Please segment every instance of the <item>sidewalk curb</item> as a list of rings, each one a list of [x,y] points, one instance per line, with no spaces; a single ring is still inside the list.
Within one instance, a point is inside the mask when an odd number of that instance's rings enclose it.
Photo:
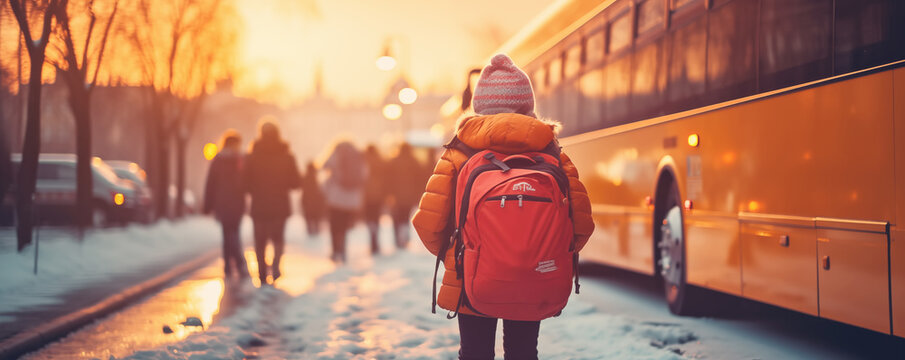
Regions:
[[[14,358],[38,349],[97,319],[124,307],[144,296],[163,287],[173,280],[190,272],[198,269],[217,259],[220,254],[220,249],[212,250],[189,262],[179,265],[160,275],[128,288],[121,292],[91,306],[81,309],[60,317],[52,321],[24,331],[0,343],[0,359]]]

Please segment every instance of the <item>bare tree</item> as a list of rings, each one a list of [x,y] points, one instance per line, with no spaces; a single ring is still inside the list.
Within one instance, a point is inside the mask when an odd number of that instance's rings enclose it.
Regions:
[[[42,77],[46,49],[52,28],[54,10],[59,4],[59,0],[9,0],[9,4],[14,14],[25,41],[25,45],[28,51],[30,63],[26,127],[24,144],[22,151],[22,159],[18,172],[18,184],[16,204],[17,220],[17,238],[18,250],[21,251],[31,240],[34,222],[33,211],[33,196],[35,192],[38,160],[40,149],[40,109]],[[32,15],[40,15],[41,21],[41,33],[39,38],[35,39],[32,34],[29,19]]]
[[[175,123],[176,187],[176,217],[182,217],[187,173],[186,169],[187,153],[187,144],[196,126],[211,87],[219,80],[230,77],[235,66],[231,61],[235,50],[236,36],[230,25],[234,23],[235,14],[230,7],[214,4],[219,7],[210,13],[215,15],[205,21],[208,25],[198,31],[190,40],[191,45],[187,54],[190,60],[185,63],[184,72],[185,86],[189,92],[190,97],[182,101],[182,106]]]
[[[94,0],[70,2],[70,0],[59,0],[60,2],[54,14],[57,20],[61,45],[59,60],[52,61],[65,82],[69,93],[69,103],[76,125],[77,186],[75,218],[80,229],[90,224],[93,211],[102,209],[93,209],[93,179],[91,167],[92,156],[91,113],[91,96],[97,82],[111,28],[118,10],[119,0],[113,0],[111,9],[101,30],[100,39],[95,36],[95,29],[100,26],[98,17]],[[75,34],[71,24],[70,13],[87,16],[88,24],[84,27],[76,30],[84,31],[80,55],[75,44],[79,37]]]
[[[207,38],[206,34],[231,31],[231,24],[215,21],[225,10],[222,0],[136,0],[129,22],[133,24],[130,28],[127,35],[138,59],[144,85],[148,88],[149,121],[146,127],[146,151],[149,179],[153,188],[158,217],[168,215],[168,191],[170,180],[170,159],[172,155],[169,146],[173,138],[181,130],[179,119],[186,109],[184,99],[192,98],[206,91],[206,84],[201,84],[198,76],[190,76],[193,70],[192,66],[213,66],[213,64],[191,64],[195,59],[192,53],[213,46],[197,39]]]

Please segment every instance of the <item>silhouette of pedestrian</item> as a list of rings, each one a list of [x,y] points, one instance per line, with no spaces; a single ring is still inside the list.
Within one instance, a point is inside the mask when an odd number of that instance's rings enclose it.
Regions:
[[[258,264],[258,275],[262,285],[267,283],[267,276],[271,274],[273,282],[281,276],[280,263],[285,244],[284,231],[285,223],[291,212],[289,194],[291,190],[300,186],[300,175],[294,158],[287,143],[281,138],[278,126],[270,120],[262,120],[259,126],[259,134],[250,147],[250,151],[246,158],[246,164],[243,171],[243,178],[246,190],[251,196],[251,215],[254,226],[255,251]],[[272,243],[274,254],[272,265],[268,266],[265,261],[265,251],[268,243]]]
[[[241,151],[241,137],[235,130],[229,129],[222,134],[221,145],[221,150],[210,163],[205,189],[203,212],[207,214],[213,213],[222,226],[223,238],[223,248],[224,272],[227,277],[231,276],[234,269],[239,276],[244,278],[249,276],[247,265],[242,250],[240,235],[240,223],[245,211],[245,196],[240,181],[243,158]]]
[[[422,172],[423,167],[414,155],[412,147],[409,143],[404,143],[399,146],[398,154],[388,163],[388,172],[393,178],[388,187],[390,193],[394,200],[391,213],[393,219],[396,244],[398,248],[405,248],[410,240],[409,221],[412,210],[418,204],[421,194],[425,187],[425,178]]]
[[[382,158],[375,145],[370,145],[366,148],[365,155],[368,171],[368,177],[367,182],[364,187],[364,220],[369,230],[371,243],[371,250],[372,254],[379,254],[378,234],[379,226],[379,218],[383,212],[387,197],[386,184],[386,161]]]
[[[326,214],[326,206],[323,192],[318,181],[318,170],[311,160],[307,165],[304,175],[301,182],[302,195],[301,202],[303,214],[306,222],[306,227],[309,235],[314,235],[320,233],[320,226]]]
[[[346,233],[353,223],[355,218],[362,209],[364,197],[363,192],[367,174],[366,162],[363,155],[350,141],[340,141],[334,147],[328,159],[322,168],[330,173],[324,187],[324,191],[328,208],[332,248],[331,259],[335,262],[346,262]]]

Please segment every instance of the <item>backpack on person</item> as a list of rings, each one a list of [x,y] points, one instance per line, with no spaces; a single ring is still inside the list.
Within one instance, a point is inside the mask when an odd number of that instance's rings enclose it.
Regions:
[[[559,162],[559,146],[555,141],[542,151],[508,155],[490,150],[474,151],[455,138],[447,146],[464,152],[469,158],[459,171],[456,186],[456,227],[450,239],[439,252],[436,268],[451,245],[455,251],[455,266],[463,284],[457,308],[448,317],[455,318],[460,307],[465,306],[480,315],[511,320],[536,321],[558,315],[565,306],[570,295],[574,276],[575,292],[579,291],[577,266],[569,192],[569,181]]]
[[[335,175],[337,183],[343,188],[348,189],[358,189],[363,187],[366,181],[366,169],[367,165],[363,155],[356,150],[351,144],[346,145],[340,144],[337,148],[338,162]]]

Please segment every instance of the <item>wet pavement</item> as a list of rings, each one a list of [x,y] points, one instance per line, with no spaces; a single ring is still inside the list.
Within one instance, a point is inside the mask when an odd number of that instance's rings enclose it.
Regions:
[[[193,333],[201,332],[222,319],[228,317],[244,305],[255,291],[261,291],[256,272],[257,266],[252,249],[248,248],[245,253],[252,276],[246,279],[224,278],[222,260],[218,260],[186,277],[175,285],[154,294],[118,312],[101,319],[27,356],[22,359],[67,359],[120,358],[142,351],[180,342]],[[273,287],[289,296],[297,296],[311,289],[318,277],[333,270],[335,265],[325,259],[317,259],[304,255],[300,249],[289,244],[283,259],[283,276]],[[182,325],[186,320],[194,317],[201,321],[202,326]],[[172,332],[168,333],[163,330],[166,325]]]
[[[59,297],[59,288],[72,288],[72,284],[45,284],[40,287],[29,289],[29,293],[11,293],[0,296],[0,301],[5,301],[3,297],[16,297],[15,301],[26,302],[32,297],[39,305],[28,307],[11,312],[0,312],[0,316],[4,321],[0,326],[0,341],[7,339],[25,330],[93,305],[126,289],[147,280],[155,275],[161,274],[169,270],[177,264],[197,258],[198,254],[189,254],[181,259],[176,259],[171,263],[150,265],[129,273],[110,278],[107,274],[88,274],[75,280],[85,284],[85,286],[65,293]]]

